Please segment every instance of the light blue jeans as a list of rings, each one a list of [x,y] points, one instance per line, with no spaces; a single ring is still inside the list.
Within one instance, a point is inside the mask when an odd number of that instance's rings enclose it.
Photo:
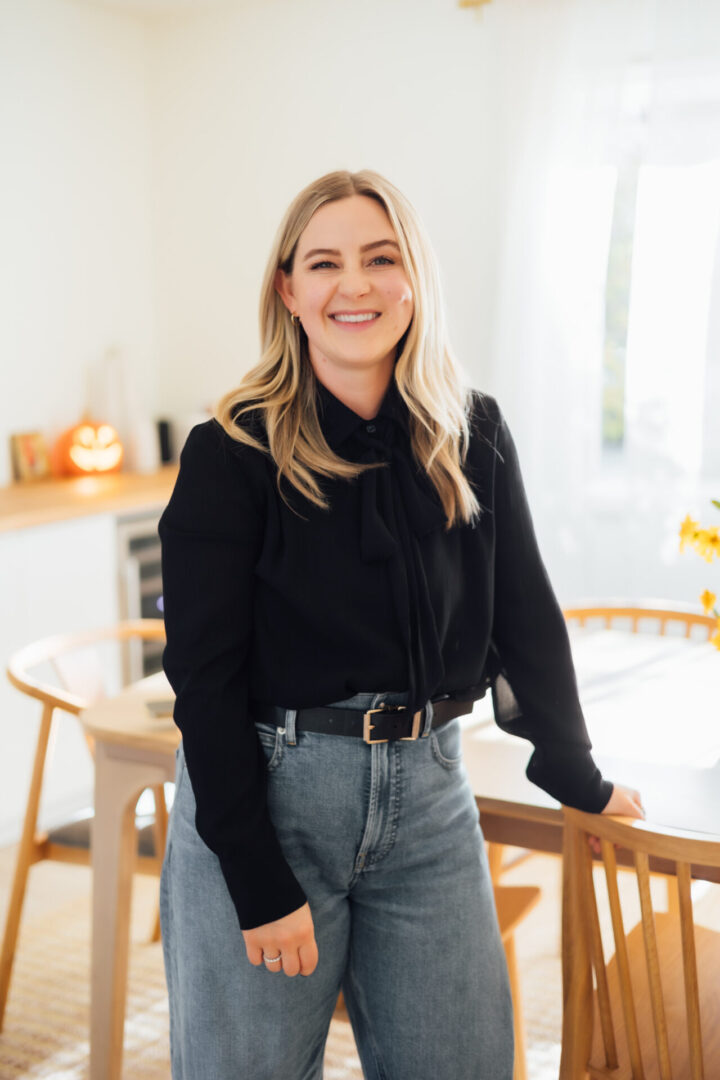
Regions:
[[[476,806],[461,760],[460,723],[454,719],[419,740],[367,745],[361,738],[295,731],[295,710],[287,710],[285,728],[256,723],[268,765],[270,814],[285,855],[310,901],[320,962],[311,976],[286,977],[249,964],[238,920],[216,858],[196,833],[194,798],[180,746],[177,757],[176,790],[161,881],[161,916],[165,965],[170,1001],[172,1080],[320,1080],[328,1027],[342,987],[366,1080],[511,1080],[513,1068],[512,1015],[505,960],[496,920],[491,883]],[[407,701],[405,692],[361,693],[333,705],[368,708]]]

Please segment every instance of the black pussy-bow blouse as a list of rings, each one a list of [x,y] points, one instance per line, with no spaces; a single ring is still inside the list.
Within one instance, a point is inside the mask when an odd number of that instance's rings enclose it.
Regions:
[[[478,521],[446,530],[442,504],[412,455],[408,410],[393,379],[375,418],[365,421],[316,380],[318,414],[328,446],[350,462],[386,461],[353,481],[319,479],[331,510],[317,508],[284,483],[293,510],[279,496],[273,459],[232,439],[213,418],[193,428],[183,449],[176,487],[160,521],[167,644],[162,663],[176,695],[174,718],[182,733],[185,759],[197,805],[196,825],[201,838],[217,855],[242,927],[248,929],[282,917],[304,904],[306,898],[279,845],[267,811],[265,760],[252,723],[253,701],[295,708],[328,704],[362,691],[409,690],[412,708],[443,696],[472,703],[492,687],[497,723],[534,744],[527,776],[560,801],[589,811],[601,811],[613,790],[595,766],[577,692],[566,627],[539,554],[512,437],[494,398],[472,392],[471,441],[464,469],[484,510]],[[241,418],[268,445],[259,411]]]

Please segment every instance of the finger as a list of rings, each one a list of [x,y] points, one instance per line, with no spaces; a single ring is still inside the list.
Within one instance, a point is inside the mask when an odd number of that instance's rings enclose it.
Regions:
[[[318,950],[315,938],[307,944],[300,947],[299,951],[300,973],[305,976],[312,974],[316,967],[318,962]]]
[[[296,949],[291,952],[283,952],[282,959],[282,969],[288,977],[294,977],[300,972],[300,960]]]
[[[266,949],[263,957],[266,969],[272,973],[277,974],[282,972],[283,968],[283,958],[279,949]]]
[[[263,962],[263,950],[258,946],[249,944],[246,940],[246,950],[249,962],[255,966],[260,966]]]

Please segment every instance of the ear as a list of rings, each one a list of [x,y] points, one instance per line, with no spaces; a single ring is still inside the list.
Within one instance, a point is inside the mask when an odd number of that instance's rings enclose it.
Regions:
[[[291,313],[295,310],[295,305],[294,294],[292,288],[292,277],[279,268],[276,272],[274,280],[274,287],[288,309]]]

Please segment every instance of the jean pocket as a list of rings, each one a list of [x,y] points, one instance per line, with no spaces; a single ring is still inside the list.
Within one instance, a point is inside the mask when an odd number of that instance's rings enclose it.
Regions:
[[[438,728],[431,731],[430,736],[431,747],[433,755],[440,765],[447,770],[453,770],[459,768],[462,762],[461,727],[457,717]]]
[[[267,771],[272,772],[276,769],[282,759],[285,745],[285,728],[280,728],[268,723],[256,722],[255,727],[257,735],[265,757]]]

